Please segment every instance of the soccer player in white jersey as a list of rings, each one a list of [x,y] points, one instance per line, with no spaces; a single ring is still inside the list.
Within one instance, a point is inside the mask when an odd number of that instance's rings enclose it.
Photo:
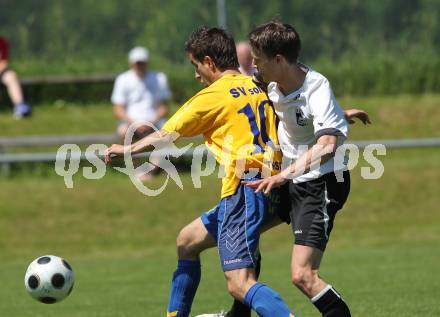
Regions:
[[[249,64],[249,57],[252,58],[249,42],[239,42],[237,45],[237,54],[240,65],[239,69],[242,73],[246,73],[252,75],[256,75],[255,79],[256,79],[258,85],[265,91],[267,91],[267,85],[262,81],[253,64]],[[244,304],[236,300],[235,300],[230,310],[226,312],[199,315],[196,317],[242,317],[251,316],[250,309]],[[354,118],[357,118],[365,124],[370,123],[368,114],[364,111],[356,109],[351,109],[344,112],[345,119],[350,123],[354,123]],[[281,209],[278,215],[278,223],[272,223],[271,226],[275,226],[281,222],[291,223],[290,217],[292,214],[291,209],[292,211],[291,198],[283,199],[283,201],[287,201],[287,205],[283,202],[285,209]],[[282,189],[285,195],[289,197],[288,186],[284,185]],[[261,257],[259,255],[257,268],[259,273]]]
[[[270,22],[254,29],[249,36],[255,66],[262,81],[269,83],[267,93],[273,104],[280,122],[278,128],[278,137],[284,157],[291,160],[290,165],[279,174],[265,179],[246,183],[258,192],[269,193],[272,188],[282,187],[290,200],[290,217],[295,238],[292,255],[291,276],[293,282],[312,302],[324,317],[351,317],[349,309],[339,293],[319,276],[319,268],[333,225],[336,214],[343,206],[348,196],[350,188],[350,177],[347,168],[335,163],[334,157],[337,148],[348,136],[348,125],[343,111],[336,100],[328,80],[322,75],[309,67],[298,62],[300,47],[300,37],[292,26],[278,22]],[[336,177],[336,172],[342,173],[343,181],[339,182]]]

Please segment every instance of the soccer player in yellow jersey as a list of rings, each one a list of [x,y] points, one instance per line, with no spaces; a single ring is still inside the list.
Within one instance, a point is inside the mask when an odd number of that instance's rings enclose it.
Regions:
[[[277,145],[276,118],[265,93],[253,83],[251,78],[238,73],[238,62],[233,38],[221,28],[201,28],[193,33],[186,44],[186,52],[195,69],[196,76],[206,87],[185,103],[169,120],[161,130],[131,145],[112,145],[106,152],[106,162],[117,156],[121,156],[127,151],[138,153],[150,149],[155,143],[165,139],[175,139],[175,133],[179,136],[192,136],[203,134],[206,144],[218,161],[225,168],[225,175],[222,181],[221,200],[217,206],[188,225],[180,233],[178,239],[178,265],[173,277],[167,316],[185,317],[189,315],[191,307],[200,279],[200,252],[216,243],[219,250],[220,261],[227,281],[228,290],[232,296],[248,305],[261,316],[282,317],[294,316],[278,294],[266,285],[257,282],[255,275],[256,258],[261,227],[273,220],[277,193],[267,196],[241,184],[242,179],[255,180],[272,171],[272,167],[280,168],[280,161],[273,149]],[[184,239],[189,239],[193,245],[188,245]]]

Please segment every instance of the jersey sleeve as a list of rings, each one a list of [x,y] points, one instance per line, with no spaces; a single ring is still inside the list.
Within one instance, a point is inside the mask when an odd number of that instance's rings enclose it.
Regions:
[[[313,123],[315,138],[317,139],[324,135],[334,135],[345,139],[348,134],[348,125],[343,111],[336,100],[329,83],[326,78],[311,96],[310,99],[310,109],[313,116]]]
[[[200,93],[185,103],[165,124],[162,129],[168,132],[175,132],[179,133],[179,136],[186,137],[190,137],[202,134],[216,126],[222,108],[221,103],[217,100],[219,99],[216,93]]]
[[[124,84],[124,78],[120,75],[116,78],[115,83],[113,89],[111,98],[111,102],[114,104],[123,104],[123,105],[127,104],[127,98],[125,93]]]
[[[167,76],[163,73],[161,72],[157,74],[157,89],[156,96],[157,94],[157,99],[163,101],[168,101],[171,97],[171,92],[169,88]]]

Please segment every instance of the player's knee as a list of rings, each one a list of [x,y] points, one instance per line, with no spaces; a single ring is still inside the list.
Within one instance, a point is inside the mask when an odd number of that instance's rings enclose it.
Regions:
[[[296,286],[301,287],[305,285],[306,284],[308,275],[306,270],[302,269],[297,269],[299,270],[295,270],[292,274],[292,283]]]
[[[241,294],[239,286],[234,283],[228,283],[228,291],[231,296],[236,299],[240,299],[240,294]]]
[[[246,295],[247,291],[252,285],[256,283],[255,279],[254,279],[252,271],[247,269],[238,269],[240,270],[226,271],[225,274],[227,285],[228,291],[232,297],[242,302],[243,302]]]
[[[246,291],[245,287],[246,283],[244,282],[240,282],[239,280],[230,278],[232,279],[227,279],[227,286],[229,294],[234,298],[238,300],[243,301],[246,294]]]
[[[187,231],[183,228],[179,233],[176,239],[176,243],[178,254],[180,258],[185,258],[189,256],[191,256],[192,251],[191,248],[191,238]]]
[[[197,258],[203,250],[203,246],[197,237],[190,228],[186,227],[179,232],[176,241],[177,251],[179,259],[187,259],[191,260]]]
[[[297,269],[293,271],[292,276],[292,282],[294,285],[302,290],[307,293],[310,293],[313,286],[316,281],[319,277],[317,272],[319,271],[306,268],[300,268],[302,269]]]

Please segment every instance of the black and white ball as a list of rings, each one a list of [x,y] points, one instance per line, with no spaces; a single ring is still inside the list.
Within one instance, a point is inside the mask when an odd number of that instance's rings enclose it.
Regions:
[[[38,258],[31,263],[26,271],[25,280],[25,285],[26,289],[31,296],[42,303],[48,304],[52,304],[60,301],[67,297],[72,291],[74,283],[74,273],[67,261],[59,257],[51,255],[47,255]]]

